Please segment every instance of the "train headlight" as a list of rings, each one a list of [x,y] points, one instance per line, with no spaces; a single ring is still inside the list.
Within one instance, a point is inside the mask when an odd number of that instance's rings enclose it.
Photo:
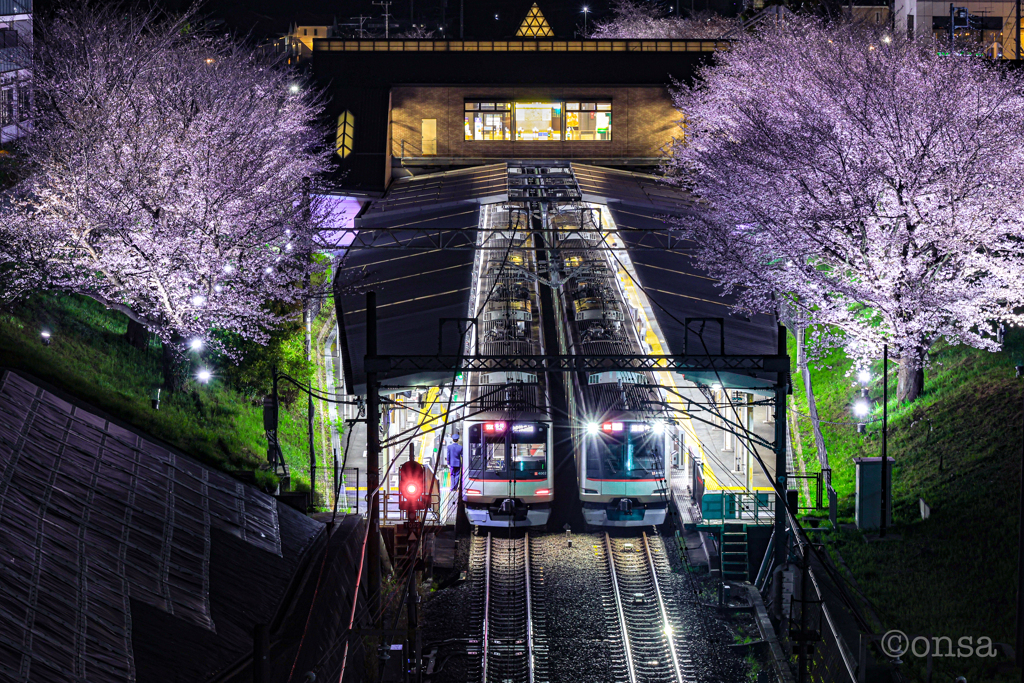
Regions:
[[[654,434],[660,435],[664,433],[665,428],[665,424],[662,422],[655,422],[652,426]]]
[[[590,434],[597,434],[600,430],[600,424],[592,422],[587,424],[587,432]]]

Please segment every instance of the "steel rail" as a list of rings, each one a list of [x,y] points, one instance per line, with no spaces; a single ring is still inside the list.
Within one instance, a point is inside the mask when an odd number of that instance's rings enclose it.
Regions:
[[[674,642],[674,632],[670,624],[657,575],[657,571],[652,554],[647,534],[642,534],[648,567],[650,571],[662,621],[664,628],[665,638],[668,644],[671,655],[675,677],[678,683],[684,683]]]
[[[482,640],[482,670],[481,683],[487,683],[488,677],[489,635],[490,587],[492,535],[488,532],[485,551],[485,566],[484,570],[485,580],[484,613],[483,617]]]
[[[624,652],[629,676],[629,683],[637,683],[637,677],[632,656],[632,650],[619,588],[617,575],[615,567],[613,549],[609,534],[605,532],[605,543],[608,563],[615,600],[620,630],[622,635]]]
[[[525,574],[525,592],[527,624],[527,642],[528,676],[529,683],[535,683],[535,677],[534,634],[532,612],[531,577],[530,556],[530,545],[529,532],[526,532],[524,542]]]

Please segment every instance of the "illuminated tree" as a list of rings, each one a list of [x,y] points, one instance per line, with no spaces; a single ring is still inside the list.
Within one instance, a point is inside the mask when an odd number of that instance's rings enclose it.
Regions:
[[[597,21],[589,37],[600,39],[717,39],[741,27],[741,21],[736,18],[729,18],[708,12],[699,12],[687,18],[669,14],[655,5],[637,0],[614,0],[612,17],[605,21]]]
[[[689,188],[702,200],[697,213],[680,224],[695,243],[695,259],[728,290],[737,294],[740,308],[774,312],[779,299],[787,299],[822,329],[839,331],[816,338],[819,351],[842,341],[854,358],[878,357],[885,342],[900,361],[898,398],[912,401],[921,390],[928,348],[939,338],[996,351],[996,320],[1020,321],[1016,310],[1024,301],[1021,240],[1024,235],[1024,201],[1020,178],[1024,133],[1023,76],[985,59],[939,56],[936,45],[919,38],[914,43],[850,26],[835,28],[813,23],[794,23],[746,37],[701,70],[697,81],[676,91],[675,103],[686,119],[669,168],[673,181]]]
[[[314,121],[321,111],[318,101],[289,71],[229,41],[191,30],[189,18],[171,20],[118,8],[67,5],[42,25],[35,82],[37,109],[33,133],[25,142],[31,173],[15,189],[0,228],[0,254],[16,290],[43,287],[84,294],[125,313],[135,323],[159,335],[170,352],[187,336],[205,336],[213,328],[261,341],[280,319],[265,304],[297,301],[311,272],[319,211],[308,195],[308,180],[326,169],[330,154]]]

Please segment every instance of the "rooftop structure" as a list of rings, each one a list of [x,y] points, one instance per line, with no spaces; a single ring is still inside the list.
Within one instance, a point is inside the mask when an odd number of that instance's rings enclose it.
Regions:
[[[31,108],[31,90],[30,85],[33,32],[33,0],[0,0],[0,145],[22,136],[29,123]]]

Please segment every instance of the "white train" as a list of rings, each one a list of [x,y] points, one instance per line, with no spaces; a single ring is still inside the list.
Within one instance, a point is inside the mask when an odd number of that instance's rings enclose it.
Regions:
[[[464,498],[470,523],[486,526],[543,526],[548,522],[553,498],[553,433],[546,380],[543,374],[524,372],[478,372],[469,374],[469,406],[463,425]],[[512,357],[545,353],[536,281],[528,276],[537,269],[529,231],[515,229],[531,219],[525,212],[511,214],[504,208],[494,205],[483,208],[492,226],[511,226],[508,232],[481,234],[490,249],[478,251],[475,308],[477,343],[482,354]]]
[[[579,491],[585,522],[592,526],[646,526],[662,524],[666,519],[670,489],[668,462],[676,430],[660,406],[661,396],[652,373],[615,370],[574,373],[571,383],[569,402],[574,438]],[[616,275],[616,268],[604,251],[585,248],[593,239],[579,239],[579,250],[572,249],[574,229],[582,237],[587,228],[594,229],[595,214],[586,210],[554,218],[559,228],[567,231],[560,256],[565,271],[575,270],[579,273],[561,288],[560,303],[567,330],[568,353],[575,355],[648,355],[639,335],[637,312],[631,308]]]

